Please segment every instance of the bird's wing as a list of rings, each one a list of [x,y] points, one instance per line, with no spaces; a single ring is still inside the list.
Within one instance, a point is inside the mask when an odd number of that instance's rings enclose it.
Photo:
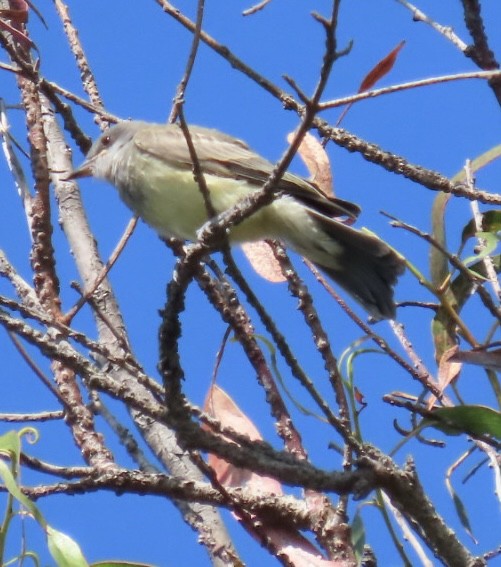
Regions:
[[[253,185],[262,186],[273,171],[274,165],[250,149],[245,142],[215,130],[190,125],[189,130],[203,174],[244,180]],[[135,144],[140,150],[181,169],[191,169],[193,164],[184,134],[177,124],[170,125],[149,125],[137,131],[133,139]],[[329,218],[343,217],[351,221],[355,220],[360,212],[360,208],[353,203],[325,195],[312,183],[302,178],[286,172],[277,185],[277,191],[290,195],[310,209]]]

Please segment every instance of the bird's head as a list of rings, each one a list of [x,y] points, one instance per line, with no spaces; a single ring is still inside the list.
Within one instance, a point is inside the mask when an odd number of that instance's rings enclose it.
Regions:
[[[144,125],[142,122],[136,122],[124,121],[110,128],[106,131],[94,142],[87,155],[85,160],[81,165],[74,169],[67,179],[75,179],[85,177],[93,177],[110,180],[114,177],[116,166],[123,151],[132,140],[136,131]]]

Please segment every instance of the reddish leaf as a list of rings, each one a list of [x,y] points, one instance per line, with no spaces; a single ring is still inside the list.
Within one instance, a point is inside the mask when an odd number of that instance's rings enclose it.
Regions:
[[[347,567],[353,563],[346,562],[335,562],[324,558],[318,549],[310,542],[293,526],[282,525],[278,527],[274,525],[266,525],[266,518],[259,518],[260,532],[265,529],[266,537],[276,551],[276,555],[287,559],[288,564],[298,567]],[[206,413],[219,420],[223,426],[233,429],[241,434],[245,434],[252,440],[261,440],[260,432],[230,397],[219,387],[213,384],[208,393],[204,406]],[[281,495],[282,491],[280,483],[273,479],[261,476],[248,470],[238,468],[218,457],[210,454],[208,459],[211,466],[215,471],[219,482],[227,487],[239,487],[244,486],[258,494],[269,493]],[[260,540],[260,534],[247,521],[241,524],[255,539]],[[235,517],[240,520],[238,513],[233,513]]]
[[[369,90],[374,84],[387,74],[392,68],[396,60],[396,58],[399,52],[405,44],[405,41],[401,41],[390,53],[376,64],[369,72],[362,81],[358,90],[359,93]],[[354,103],[350,103],[345,108],[336,122],[336,126],[339,126]]]
[[[10,0],[10,5],[13,10],[19,11],[23,11],[27,13],[29,8],[28,4],[29,3],[24,0]]]
[[[14,9],[5,9],[0,11],[0,16],[2,19],[6,19],[16,23],[26,23],[28,20],[28,15],[27,11]]]
[[[319,551],[295,528],[280,528],[268,527],[266,531],[267,536],[277,551],[276,555],[288,559],[287,563],[296,567],[348,567],[353,565],[353,562],[340,560],[336,561],[323,558]]]
[[[9,33],[20,43],[26,45],[30,47],[35,47],[35,45],[25,34],[9,24],[5,21],[0,19],[0,28],[3,29]],[[15,20],[10,20],[13,21]]]
[[[323,192],[328,196],[333,196],[333,187],[332,176],[329,158],[325,150],[318,140],[311,133],[306,133],[299,147],[298,152],[309,171],[312,180],[319,188]],[[275,258],[268,244],[262,241],[247,243],[242,244],[242,249],[256,272],[265,279],[273,283],[280,283],[286,281],[279,264]],[[292,141],[294,133],[290,133],[287,137],[289,143]]]
[[[25,24],[28,20],[28,12],[29,8],[28,3],[24,0],[10,0],[9,8],[3,9],[0,10],[0,18],[3,20],[9,20],[13,25],[18,24]]]
[[[258,430],[245,414],[241,410],[226,392],[216,385],[212,385],[209,391],[204,404],[204,410],[211,416],[219,420],[224,427],[230,428],[241,434],[247,435],[252,440],[261,440],[262,438]],[[281,486],[279,482],[269,477],[265,477],[246,469],[239,468],[213,454],[209,454],[208,460],[210,465],[216,473],[217,479],[225,487],[239,487],[244,486],[260,493],[264,492],[278,494],[282,494]]]
[[[366,404],[364,396],[356,386],[354,388],[354,395],[356,402],[362,405],[366,405]]]
[[[280,283],[286,281],[279,264],[274,255],[269,245],[264,241],[259,241],[253,242],[244,243],[240,246],[254,269],[260,276],[272,283]]]
[[[299,154],[306,166],[310,174],[312,180],[325,195],[329,196],[333,196],[333,183],[332,172],[329,158],[327,153],[322,145],[316,137],[309,133],[306,133],[298,149]],[[286,140],[291,143],[295,133],[289,133]]]
[[[401,41],[392,51],[375,65],[364,78],[359,88],[359,92],[363,92],[369,89],[383,77],[390,72],[394,65],[398,54],[405,44],[405,41]]]

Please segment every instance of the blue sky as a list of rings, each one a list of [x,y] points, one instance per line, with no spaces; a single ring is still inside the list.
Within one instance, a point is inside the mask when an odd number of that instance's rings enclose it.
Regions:
[[[121,117],[165,122],[191,45],[191,35],[161,11],[154,1],[138,3],[89,0],[67,3],[109,111]],[[493,95],[483,80],[457,82],[399,93],[354,105],[342,125],[352,132],[414,162],[452,177],[469,160],[499,143],[500,112]],[[170,503],[159,498],[94,494],[83,497],[54,497],[39,503],[50,523],[75,537],[90,561],[113,557],[150,562],[158,566],[209,565],[207,555]],[[395,1],[352,0],[341,5],[338,40],[341,48],[353,39],[352,53],[336,63],[324,100],[355,93],[365,73],[401,41],[407,41],[392,72],[380,86],[477,69],[450,42],[426,25],[414,23],[409,12]],[[308,15],[312,9],[325,14],[329,3],[274,0],[261,13],[245,18],[240,14],[250,3],[207,1],[204,29],[249,65],[288,91],[282,75],[292,76],[305,92],[312,93],[320,69],[324,42],[322,28]],[[286,135],[298,125],[298,117],[202,45],[186,95],[185,114],[188,122],[214,127],[241,138],[270,160],[277,160],[286,148]],[[358,225],[370,228],[411,259],[427,274],[427,247],[414,236],[390,227],[381,209],[425,230],[430,229],[430,208],[436,194],[399,176],[392,175],[331,144],[329,148],[337,196],[359,203],[364,208]],[[165,302],[165,286],[174,265],[171,254],[148,227],[141,223],[110,276],[126,321],[136,355],[149,373],[156,377],[158,312]],[[369,404],[360,419],[368,440],[388,451],[400,440],[392,426],[393,417],[406,425],[406,414],[382,403],[381,396],[395,390],[419,394],[419,388],[383,356],[365,355],[356,360],[357,383]],[[182,359],[186,373],[185,392],[197,405],[203,402],[216,356],[225,328],[197,288],[191,288],[183,318]],[[321,391],[331,399],[321,360],[302,331],[301,318],[284,284],[269,284],[255,275],[240,252],[235,252],[243,271],[280,326]],[[409,444],[395,457],[400,464],[411,451],[426,489],[462,540],[471,546],[455,515],[443,482],[444,470],[470,446],[464,437],[447,438],[447,449],[440,450]],[[265,439],[278,443],[261,391],[237,344],[229,343],[218,381],[259,427]],[[83,95],[77,72],[51,1],[36,3],[50,26],[48,32],[31,16],[30,34],[40,49],[43,76]],[[112,188],[103,183],[85,179],[81,184],[84,204],[103,259],[111,252],[131,215]],[[37,411],[58,406],[49,393],[31,376],[2,332],[2,411]],[[0,242],[11,261],[26,279],[31,281],[28,257],[30,242],[22,209],[4,161],[0,161],[3,203],[0,212]],[[485,467],[465,486],[455,482],[470,514],[473,531],[481,541],[474,552],[482,553],[501,543],[491,526],[499,524],[499,507],[494,500],[492,473]],[[331,337],[334,353],[339,356],[361,334],[307,274],[298,257],[294,262],[312,285],[316,306]],[[60,424],[42,424],[40,441],[28,450],[38,457],[58,463],[82,464],[70,436]],[[313,418],[295,414],[312,460],[324,467],[338,468],[340,460],[326,447],[335,434]],[[432,372],[436,372],[427,312],[408,308],[398,313],[415,347]],[[365,506],[364,518],[368,534],[381,565],[399,565],[376,511]],[[68,282],[78,278],[54,211],[56,249],[65,309],[77,299]],[[468,43],[459,3],[427,1],[419,1],[418,7],[443,24],[451,26]],[[470,403],[494,404],[482,371],[466,367],[461,380],[462,393]],[[446,211],[450,250],[457,249],[461,229],[471,217],[467,201],[456,199]],[[239,527],[228,522],[238,548],[248,565],[276,565]],[[493,52],[501,54],[501,3],[484,1],[484,15]],[[396,300],[434,300],[408,273],[397,287]],[[493,192],[499,191],[500,163],[494,163],[477,175],[478,186]],[[12,76],[0,73],[1,94],[9,105],[19,102]],[[467,319],[481,338],[485,336],[489,323],[476,314],[480,304],[473,301]],[[13,110],[8,114],[21,143],[25,141],[21,113]],[[304,395],[282,364],[281,369],[290,391],[304,404]],[[93,138],[99,134],[90,114],[75,111]],[[74,324],[88,333],[94,332],[89,313],[82,313]],[[105,427],[106,438],[126,465],[132,464]],[[394,345],[396,341],[385,321],[376,329]],[[195,12],[195,3],[184,1],[176,5],[191,17]],[[323,116],[334,124],[340,111],[327,111]],[[304,166],[296,159],[291,169],[307,176]],[[28,542],[35,547],[37,529],[30,527]],[[84,158],[74,149],[75,165]],[[120,404],[110,403],[126,419]],[[0,281],[2,294],[9,288]],[[2,423],[0,432],[12,428]]]

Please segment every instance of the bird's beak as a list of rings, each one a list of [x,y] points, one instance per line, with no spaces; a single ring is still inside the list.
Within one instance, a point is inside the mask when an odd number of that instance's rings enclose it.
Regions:
[[[89,177],[93,176],[94,172],[94,163],[98,156],[92,156],[87,158],[81,165],[76,168],[69,174],[65,180],[72,180],[81,178],[85,177]]]
[[[86,160],[78,167],[73,170],[64,180],[72,180],[80,178],[92,176],[93,170],[92,163]]]

